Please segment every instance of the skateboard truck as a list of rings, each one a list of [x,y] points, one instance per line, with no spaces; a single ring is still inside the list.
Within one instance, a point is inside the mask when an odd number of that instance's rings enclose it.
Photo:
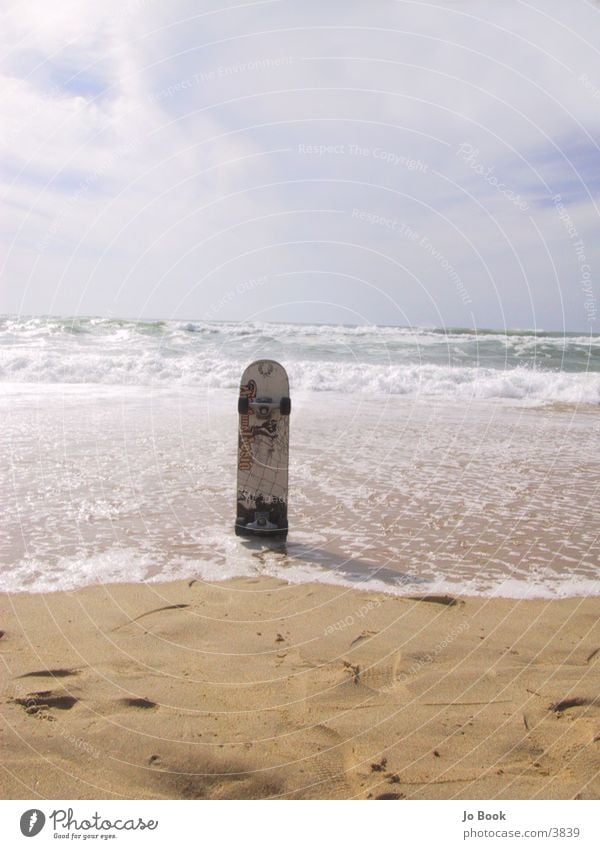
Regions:
[[[269,511],[257,511],[255,513],[255,518],[253,522],[247,524],[245,528],[252,530],[258,530],[269,531],[278,530],[278,526],[269,521]]]
[[[247,396],[240,396],[238,400],[238,413],[242,415],[248,414],[252,410],[258,419],[265,419],[269,417],[273,411],[278,410],[280,414],[286,416],[290,415],[291,409],[291,400],[288,395],[277,399],[270,397],[262,397],[251,399]]]
[[[268,418],[272,411],[279,407],[279,403],[275,404],[272,398],[268,397],[269,398],[257,398],[250,402],[250,407],[253,409],[256,416],[261,419]]]
[[[272,522],[268,518],[268,512],[256,511],[254,521],[246,523],[244,517],[238,515],[235,525],[235,532],[237,536],[280,537],[285,538],[288,532],[287,521],[284,527],[280,527]]]

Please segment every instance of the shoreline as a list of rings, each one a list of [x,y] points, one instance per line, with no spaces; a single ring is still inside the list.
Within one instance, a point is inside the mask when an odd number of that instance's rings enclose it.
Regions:
[[[93,585],[69,592],[2,594],[1,650],[4,663],[3,798],[99,799],[104,798],[356,798],[461,799],[598,798],[600,791],[600,602],[599,597],[525,600],[442,595],[400,596],[324,584],[293,584],[259,575],[212,583],[193,580],[158,583]]]

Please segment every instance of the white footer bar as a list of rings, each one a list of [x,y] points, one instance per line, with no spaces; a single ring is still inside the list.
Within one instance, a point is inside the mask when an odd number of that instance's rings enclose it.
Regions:
[[[506,802],[456,801],[408,801],[400,799],[386,805],[373,801],[139,801],[0,801],[0,840],[5,847],[63,845],[68,842],[89,845],[112,845],[122,847],[160,846],[170,849],[181,846],[252,849],[281,849],[335,847],[368,849],[373,846],[405,847],[411,845],[437,846],[441,848],[510,845],[584,848],[600,846],[600,803],[595,801],[510,801]]]

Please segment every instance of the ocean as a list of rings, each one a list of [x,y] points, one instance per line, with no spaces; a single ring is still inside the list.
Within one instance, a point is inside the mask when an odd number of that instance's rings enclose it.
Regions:
[[[140,321],[104,318],[0,318],[0,380],[5,383],[84,384],[124,386],[237,388],[241,370],[250,360],[266,356],[286,362],[296,390],[444,398],[448,401],[501,398],[533,402],[600,403],[600,337],[569,333],[451,329],[447,330],[367,326],[273,324],[184,321]]]
[[[600,337],[572,333],[352,326],[0,316],[0,411],[2,426],[0,588],[13,592],[73,589],[86,584],[183,578],[216,581],[235,576],[271,575],[292,582],[318,581],[398,594],[446,593],[514,597],[550,597],[599,593],[600,459]],[[270,546],[241,540],[233,535],[237,430],[237,389],[242,369],[253,359],[279,359],[289,372],[292,398],[288,543]]]

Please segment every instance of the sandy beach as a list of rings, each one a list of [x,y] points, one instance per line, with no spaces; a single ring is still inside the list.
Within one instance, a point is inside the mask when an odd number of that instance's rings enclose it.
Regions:
[[[167,798],[476,799],[597,798],[600,794],[600,631],[598,598],[520,600],[442,596],[402,597],[318,584],[291,585],[272,577],[257,576],[212,583],[195,580],[159,583],[96,585],[69,592],[3,594],[0,648],[3,664],[2,797],[7,798]]]

